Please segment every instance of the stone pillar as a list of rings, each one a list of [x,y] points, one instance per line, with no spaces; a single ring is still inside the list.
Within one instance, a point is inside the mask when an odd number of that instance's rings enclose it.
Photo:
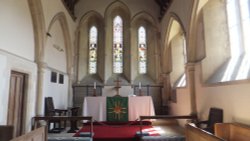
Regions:
[[[187,84],[189,86],[190,100],[191,114],[196,114],[197,112],[196,96],[195,83],[195,63],[187,63],[186,66]]]
[[[73,75],[70,73],[68,73],[68,80],[69,78],[68,83],[68,107],[73,107],[74,106],[73,103],[73,84],[72,86],[73,79]]]
[[[168,73],[162,73],[161,76],[162,76],[163,86],[163,92],[162,99],[162,103],[165,107],[168,103],[168,101],[171,95],[171,90],[170,77]]]
[[[38,67],[38,73],[37,80],[38,78],[37,85],[37,95],[36,110],[36,115],[44,115],[44,110],[43,110],[44,105],[43,100],[44,102],[44,94],[43,90],[44,78],[45,69],[47,66],[47,64],[43,62],[39,62],[37,63]]]

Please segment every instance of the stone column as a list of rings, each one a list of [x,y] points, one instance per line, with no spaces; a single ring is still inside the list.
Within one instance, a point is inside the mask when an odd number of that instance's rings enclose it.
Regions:
[[[171,95],[171,90],[170,77],[168,73],[162,73],[161,75],[162,77],[163,83],[163,87],[164,91],[163,89],[164,92],[162,96],[162,101],[163,103],[161,104],[166,105],[168,104],[168,101]]]
[[[37,85],[37,96],[36,111],[36,115],[43,115],[44,113],[43,106],[44,108],[44,102],[43,104],[44,98],[44,94],[43,89],[44,79],[45,75],[44,77],[45,70],[47,66],[47,64],[43,62],[39,62],[37,63],[38,67],[38,73],[37,80],[38,78]]]
[[[189,85],[190,100],[191,114],[196,114],[197,112],[196,96],[195,83],[195,63],[187,63],[186,66],[187,83],[188,87]]]
[[[68,85],[68,107],[73,107],[74,106],[73,103],[73,86],[72,88],[73,84],[72,86],[73,79],[73,75],[70,73],[68,73],[68,80],[69,78]]]

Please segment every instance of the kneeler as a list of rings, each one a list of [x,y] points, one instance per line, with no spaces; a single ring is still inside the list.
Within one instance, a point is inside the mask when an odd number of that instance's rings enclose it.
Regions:
[[[128,120],[128,97],[115,96],[113,97],[107,97],[106,102],[107,108],[106,112],[107,110],[107,121],[116,122],[127,122]]]

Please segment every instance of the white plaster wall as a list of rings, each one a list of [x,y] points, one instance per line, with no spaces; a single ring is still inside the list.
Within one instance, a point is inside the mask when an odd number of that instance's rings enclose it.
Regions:
[[[117,94],[117,92],[115,88],[113,87],[115,86],[105,86],[102,90],[102,96],[113,96]],[[133,94],[133,88],[130,87],[132,86],[122,86],[119,90],[119,95],[124,96],[134,95]]]
[[[127,5],[131,13],[131,18],[136,14],[139,12],[144,11],[151,14],[156,20],[158,17],[159,12],[159,8],[157,4],[152,0],[119,0],[122,2]],[[101,14],[104,16],[105,11],[108,6],[112,3],[116,1],[117,0],[104,0],[94,1],[94,2],[91,0],[81,0],[83,1],[79,1],[76,7],[76,16],[78,17],[82,17],[85,13],[89,11],[94,10]]]
[[[172,102],[170,102],[170,114],[173,115],[189,115],[191,113],[190,100],[190,96],[188,88],[180,88],[176,90],[176,97],[177,101],[176,103]],[[186,120],[179,120],[179,124],[184,127],[185,123],[186,125]]]
[[[66,72],[67,72],[66,65],[66,51],[64,41],[63,33],[62,28],[60,25],[59,21],[57,20],[52,26],[51,30],[50,31],[51,37],[48,36],[47,39],[47,41],[45,49],[45,61],[49,67],[55,68],[61,71]]]
[[[36,94],[37,74],[37,67],[35,63],[24,58],[16,56],[16,55],[9,54],[8,52],[2,51],[0,50],[0,78],[0,114],[1,112],[0,121],[0,125],[5,125],[7,124],[7,120],[9,95],[9,86],[11,70],[17,71],[28,75],[27,94],[27,104],[26,102],[27,107],[26,118],[25,125],[26,133],[29,129],[30,131],[31,124],[30,119],[35,115],[36,101]]]
[[[197,90],[196,95],[197,107],[199,115],[202,119],[207,119],[208,117],[208,111],[210,107],[215,107],[222,108],[224,112],[224,122],[238,122],[250,125],[250,109],[249,111],[250,103],[249,101],[250,97],[250,82],[234,82],[230,84],[225,84],[223,85],[221,84],[206,86],[201,85],[200,78],[198,77],[196,79]],[[196,76],[201,76],[200,75],[200,67],[198,64],[196,68],[197,69],[196,74]]]
[[[53,42],[59,45],[63,48],[64,48],[64,52],[61,52],[55,51],[53,47],[48,49],[47,47],[45,53],[46,62],[48,65],[48,67],[45,72],[44,83],[43,87],[44,86],[43,90],[44,92],[43,96],[45,97],[48,96],[52,96],[54,101],[55,107],[58,108],[67,108],[68,104],[68,97],[70,97],[71,90],[71,86],[68,85],[69,80],[68,76],[64,78],[64,83],[66,84],[57,84],[59,83],[54,84],[50,83],[50,73],[51,69],[55,70],[56,72],[60,72],[65,73],[63,74],[69,73],[66,67],[66,51],[65,40],[62,33],[61,24],[60,27],[58,22],[57,20],[51,28],[52,39],[49,39],[48,35],[47,37],[46,47],[50,46],[54,43]],[[44,14],[45,22],[45,27],[47,31],[51,23],[53,18],[59,13],[62,12],[65,14],[66,18],[66,25],[69,30],[70,42],[71,49],[66,49],[69,51],[71,50],[70,54],[74,57],[75,47],[74,45],[75,38],[75,34],[76,24],[68,13],[61,0],[41,0],[42,5]],[[72,68],[69,71],[73,72],[73,66],[68,66]],[[69,59],[74,60],[74,58]],[[41,107],[44,108],[44,106]]]
[[[0,0],[0,28],[0,49],[5,50],[9,52],[33,61],[34,59],[34,38],[32,21],[28,3],[26,0],[17,1],[15,0]]]
[[[45,76],[44,85],[43,83],[44,89],[44,97],[53,97],[53,100],[55,108],[60,109],[67,109],[68,105],[68,77],[65,73],[64,76],[64,84],[59,84],[59,73],[57,73],[57,83],[53,83],[49,80],[51,80],[51,71],[50,69],[46,69],[44,74]],[[43,108],[45,107],[43,106],[42,106]]]

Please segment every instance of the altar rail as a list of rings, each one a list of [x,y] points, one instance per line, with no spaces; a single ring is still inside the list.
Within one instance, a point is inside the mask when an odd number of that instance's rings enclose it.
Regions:
[[[91,134],[92,136],[93,130],[93,120],[91,116],[36,116],[32,118],[32,129],[36,129],[38,126],[38,121],[42,121],[41,120],[46,122],[46,125],[48,125],[50,120],[55,121],[70,121],[71,123],[70,131],[72,131],[76,129],[77,127],[76,128],[76,123],[74,122],[86,120],[90,122],[91,124],[90,128]]]
[[[143,95],[150,96],[151,96],[154,104],[155,110],[156,115],[164,115],[168,114],[168,110],[167,106],[164,106],[162,100],[163,89],[162,91],[163,86],[161,85],[141,85],[141,90],[143,94]],[[73,85],[73,101],[74,105],[72,106],[80,107],[80,110],[78,111],[82,111],[82,109],[81,108],[85,97],[87,96],[91,96],[93,95],[93,91],[94,85],[84,85],[78,84],[80,85]],[[101,96],[103,95],[102,92],[105,85],[96,85],[96,96]],[[139,85],[130,85],[131,89],[133,89],[133,93],[136,95],[139,95]],[[82,113],[78,113],[81,115],[82,115]]]

